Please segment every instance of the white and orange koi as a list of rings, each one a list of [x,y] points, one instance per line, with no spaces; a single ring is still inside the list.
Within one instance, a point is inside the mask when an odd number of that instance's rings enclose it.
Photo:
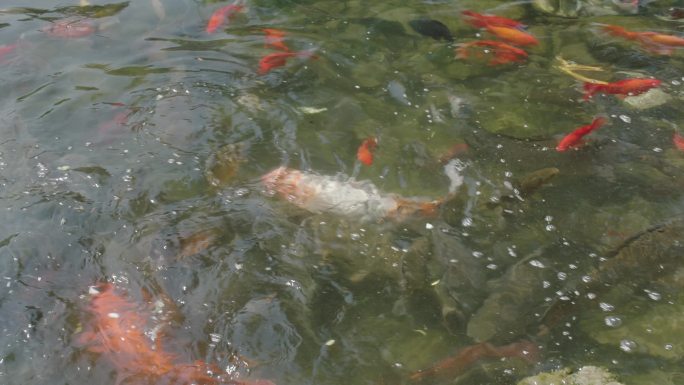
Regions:
[[[280,167],[261,177],[261,181],[269,194],[278,195],[289,202],[301,208],[314,213],[329,213],[369,221],[388,219],[401,221],[413,216],[425,216],[430,217],[436,215],[443,201],[442,199],[433,200],[417,198],[406,198],[391,194],[383,194],[370,182],[331,176],[325,176],[284,167]]]

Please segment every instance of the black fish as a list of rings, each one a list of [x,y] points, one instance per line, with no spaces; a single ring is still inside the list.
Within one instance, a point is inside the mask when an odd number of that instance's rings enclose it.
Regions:
[[[417,19],[409,21],[409,24],[415,31],[422,35],[430,37],[436,40],[441,40],[443,39],[452,42],[453,38],[447,26],[440,22],[436,20],[432,19]]]

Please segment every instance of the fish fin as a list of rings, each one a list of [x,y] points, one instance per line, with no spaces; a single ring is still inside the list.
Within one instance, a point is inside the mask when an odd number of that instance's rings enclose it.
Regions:
[[[593,95],[601,90],[601,85],[595,83],[585,82],[583,86],[584,91],[585,93],[583,99],[583,100],[588,101]]]

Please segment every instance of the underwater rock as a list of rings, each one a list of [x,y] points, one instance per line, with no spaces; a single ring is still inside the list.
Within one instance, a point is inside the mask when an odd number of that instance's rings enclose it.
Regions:
[[[444,24],[439,21],[432,19],[417,19],[409,21],[411,28],[422,35],[432,38],[436,40],[445,40],[450,42],[454,41],[452,35],[448,27]]]
[[[671,96],[660,89],[654,88],[645,93],[638,95],[625,97],[623,100],[624,103],[634,108],[639,110],[643,110],[652,108],[657,107],[666,103],[672,100],[672,96]]]
[[[228,144],[220,148],[207,159],[205,167],[205,176],[209,184],[215,187],[221,187],[225,186],[235,179],[238,173],[241,164],[245,162],[244,153],[244,145],[240,143],[236,144]]]
[[[534,8],[542,12],[556,16],[572,18],[578,17],[583,5],[582,0],[534,0],[532,4]]]
[[[614,379],[614,375],[607,370],[601,367],[591,366],[585,366],[580,368],[577,372],[573,373],[567,368],[551,372],[545,372],[519,381],[517,385],[604,385],[622,385]]]

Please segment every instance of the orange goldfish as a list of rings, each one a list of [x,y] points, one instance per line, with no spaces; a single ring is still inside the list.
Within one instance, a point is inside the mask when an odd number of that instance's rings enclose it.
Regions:
[[[283,43],[284,35],[285,37],[285,32],[275,29],[262,29],[266,35],[265,39],[267,47],[271,47],[282,51],[289,52],[289,48]]]
[[[564,137],[559,143],[556,148],[557,152],[562,152],[568,150],[569,148],[577,146],[582,138],[588,134],[602,126],[606,121],[606,119],[602,117],[598,117],[593,120],[591,124],[580,127]]]
[[[377,145],[377,139],[374,137],[369,137],[362,142],[357,151],[357,159],[362,163],[368,166],[372,165],[373,161],[373,151]]]
[[[516,45],[522,46],[531,45],[535,45],[539,44],[538,40],[532,35],[514,28],[498,26],[489,25],[485,25],[485,27],[488,31],[501,39]]]
[[[236,3],[219,8],[213,12],[208,23],[206,27],[206,32],[210,34],[213,33],[232,17],[236,13],[242,11],[244,7]]]
[[[632,96],[644,93],[653,88],[658,87],[661,83],[661,81],[656,79],[638,78],[631,78],[605,84],[601,84],[586,82],[584,84],[584,88],[585,94],[583,100],[587,100],[597,93],[612,94],[624,96]]]
[[[676,131],[673,136],[673,142],[676,148],[681,151],[684,151],[684,137],[678,133]]]
[[[309,51],[300,51],[298,52],[280,52],[272,53],[263,57],[262,58],[259,63],[259,67],[258,72],[260,75],[264,75],[274,68],[280,67],[285,65],[288,59],[294,57],[302,57],[315,59],[319,58],[315,55],[314,55]]]
[[[139,310],[139,306],[116,292],[112,284],[104,284],[97,287],[97,292],[92,299],[88,310],[93,319],[84,326],[84,331],[79,334],[77,340],[79,345],[85,346],[88,351],[101,354],[109,360],[117,371],[117,383],[135,384],[168,383],[183,385],[197,384],[208,385],[219,385],[227,382],[243,385],[273,385],[269,380],[241,381],[214,376],[210,373],[222,373],[218,367],[199,360],[191,363],[177,363],[175,356],[165,351],[158,340],[154,344],[145,333],[148,323]]]
[[[603,30],[613,35],[625,38],[631,40],[637,41],[646,49],[656,53],[669,55],[673,52],[673,48],[680,47],[684,47],[684,38],[672,35],[656,33],[657,32],[638,32],[630,31],[622,27],[613,25],[603,26]]]
[[[483,28],[488,25],[493,26],[507,27],[512,28],[521,29],[525,28],[525,25],[516,20],[511,19],[504,17],[493,15],[481,14],[468,10],[466,10],[461,13],[466,17],[466,21],[476,28]]]
[[[494,58],[489,61],[489,65],[493,65],[506,64],[512,62],[520,62],[525,60],[528,56],[527,52],[521,49],[502,42],[491,40],[479,40],[466,43],[456,49],[457,58],[461,59],[469,57],[469,48],[474,47],[482,47],[491,48],[494,54]]]
[[[0,59],[1,59],[6,55],[12,52],[17,48],[17,44],[11,44],[7,45],[0,45]]]

